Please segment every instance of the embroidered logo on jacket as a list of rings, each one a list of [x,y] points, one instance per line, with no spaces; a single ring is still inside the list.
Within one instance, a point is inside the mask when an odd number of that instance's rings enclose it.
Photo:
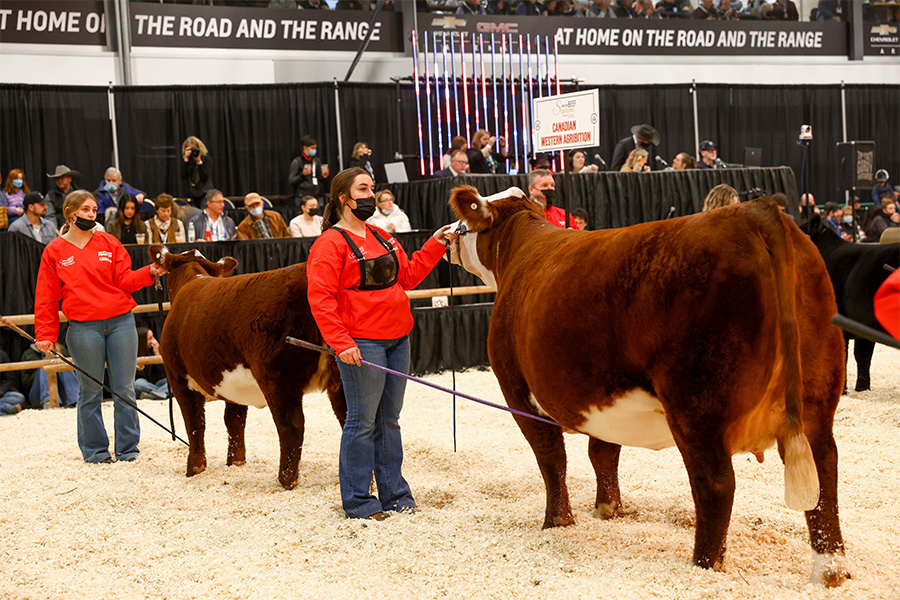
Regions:
[[[62,259],[59,260],[59,267],[65,267],[74,265],[75,261],[74,256],[69,256],[69,257]]]
[[[112,259],[113,253],[108,251],[98,251],[98,261],[104,261],[112,263],[113,261]]]

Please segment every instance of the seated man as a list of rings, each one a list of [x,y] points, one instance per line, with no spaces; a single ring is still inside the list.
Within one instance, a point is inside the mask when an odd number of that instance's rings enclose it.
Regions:
[[[824,213],[825,219],[822,221],[825,226],[839,236],[844,237],[842,233],[841,226],[843,222],[843,210],[839,204],[833,201],[825,202],[824,209]]]
[[[722,160],[718,158],[716,145],[710,140],[705,140],[701,142],[699,147],[701,159],[698,163],[698,168],[703,169],[715,169],[726,168],[727,166]]]
[[[545,219],[552,224],[560,228],[565,227],[565,210],[553,205],[556,199],[555,184],[552,172],[544,169],[537,169],[528,174],[528,190],[530,198],[540,203],[544,208]],[[571,213],[569,213],[569,228],[578,229],[577,225]]]
[[[469,161],[466,149],[458,149],[451,152],[450,164],[447,168],[434,172],[434,178],[450,178],[455,177],[467,171],[469,166]]]
[[[190,219],[188,226],[189,232],[192,224],[198,241],[227,241],[234,240],[237,235],[235,224],[231,218],[224,214],[225,200],[223,193],[215,188],[206,193],[206,206],[201,213]]]
[[[64,224],[63,209],[63,204],[66,197],[69,193],[79,188],[72,181],[80,177],[80,173],[67,167],[66,165],[57,165],[53,174],[47,174],[48,178],[53,179],[55,183],[55,187],[46,194],[45,199],[48,205],[48,217],[52,216],[56,223],[57,230]]]
[[[900,213],[897,212],[895,202],[886,198],[882,204],[882,209],[883,213],[876,216],[873,220],[867,232],[868,239],[872,242],[879,242],[884,231],[890,228],[900,227]]]
[[[771,18],[779,20],[799,21],[799,14],[795,3],[791,0],[774,0],[771,12]]]
[[[112,213],[117,209],[122,197],[126,194],[130,194],[134,196],[138,204],[139,210],[145,197],[145,193],[124,182],[121,172],[116,167],[109,167],[104,174],[104,178],[94,192],[94,196],[98,205],[98,217],[104,214],[104,221],[110,218]]]
[[[13,415],[21,411],[26,398],[16,389],[16,372],[10,371],[0,371],[0,416]],[[11,362],[7,354],[2,350],[0,350],[0,363],[7,363]]]
[[[34,191],[27,193],[23,201],[24,213],[22,218],[16,220],[9,228],[9,232],[17,232],[30,237],[46,245],[58,235],[54,221],[45,217],[48,209],[45,201],[39,192]]]
[[[292,236],[280,213],[272,210],[265,210],[263,198],[258,193],[252,192],[245,195],[244,204],[249,214],[240,223],[237,228],[237,237],[242,240],[255,239],[286,238]]]

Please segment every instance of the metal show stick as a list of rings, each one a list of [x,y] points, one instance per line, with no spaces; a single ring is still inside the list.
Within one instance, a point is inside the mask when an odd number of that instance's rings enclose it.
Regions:
[[[405,379],[419,383],[426,386],[488,406],[548,424],[560,427],[559,423],[552,420],[487,401],[478,398],[458,391],[454,391],[413,376],[397,371],[382,366],[365,360],[359,360],[362,364]],[[327,354],[336,356],[334,350],[295,338],[288,336],[285,340],[286,343]]]
[[[190,444],[178,436],[150,415],[138,407],[136,403],[121,396],[105,385],[105,384],[64,356],[52,349],[51,348],[50,353],[98,385],[113,396],[133,408],[140,414],[147,418],[179,441],[188,446]],[[31,342],[36,343],[36,339],[6,318],[0,315],[0,322]]]

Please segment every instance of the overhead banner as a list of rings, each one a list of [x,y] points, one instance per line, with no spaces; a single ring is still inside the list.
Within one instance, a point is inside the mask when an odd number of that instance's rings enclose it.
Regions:
[[[61,1],[49,0],[40,2],[28,1],[4,1],[0,5],[0,43],[13,43],[62,44],[106,46],[106,26],[103,1]]]
[[[599,145],[599,89],[590,90],[537,98],[533,100],[534,140],[535,149],[539,152],[548,152],[558,150],[590,147]]]
[[[420,15],[419,22],[423,30],[476,32],[488,35],[495,33],[545,36],[552,41],[554,35],[558,36],[560,55],[679,55],[712,56],[733,55],[822,56],[847,54],[846,24],[826,22],[714,21],[675,19],[600,19],[561,17],[497,17],[453,15]]]
[[[202,48],[348,51],[357,51],[368,32],[371,13],[360,11],[326,11],[213,7],[140,3],[131,3],[132,17],[132,46]],[[401,13],[383,12],[374,27],[367,51],[402,52]]]

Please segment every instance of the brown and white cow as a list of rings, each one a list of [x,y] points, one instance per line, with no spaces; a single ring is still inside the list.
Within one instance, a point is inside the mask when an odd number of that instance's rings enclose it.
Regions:
[[[621,445],[657,449],[678,446],[688,473],[696,510],[694,564],[708,568],[721,568],[735,488],[732,454],[749,451],[762,460],[763,451],[775,444],[785,464],[786,504],[805,512],[815,558],[812,578],[830,586],[840,585],[847,576],[837,503],[837,453],[831,427],[843,384],[842,333],[829,322],[837,307],[822,258],[806,236],[782,214],[770,198],[691,216],[611,230],[591,232],[559,229],[546,222],[540,208],[516,187],[486,199],[469,186],[454,189],[449,203],[469,230],[454,244],[454,259],[497,290],[488,339],[490,360],[509,407],[553,418],[565,428],[590,435],[589,454],[598,482],[594,516],[612,519],[620,510],[618,463]],[[544,528],[573,524],[566,483],[566,457],[561,428],[518,416],[514,417],[536,456],[547,490]]]
[[[237,261],[229,256],[213,264],[196,250],[171,255],[163,245],[152,245],[149,250],[152,260],[166,267],[171,308],[164,325],[161,350],[169,383],[181,409],[190,445],[186,473],[190,477],[205,470],[205,401],[226,400],[224,417],[229,439],[227,465],[243,465],[246,459],[244,435],[248,406],[269,407],[279,436],[281,452],[278,480],[287,490],[296,487],[305,427],[302,400],[305,392],[325,389],[341,426],[346,417],[346,405],[339,373],[333,357],[287,344],[284,339],[289,335],[321,344],[321,337],[308,305],[306,263],[270,271],[225,278],[237,265]]]

